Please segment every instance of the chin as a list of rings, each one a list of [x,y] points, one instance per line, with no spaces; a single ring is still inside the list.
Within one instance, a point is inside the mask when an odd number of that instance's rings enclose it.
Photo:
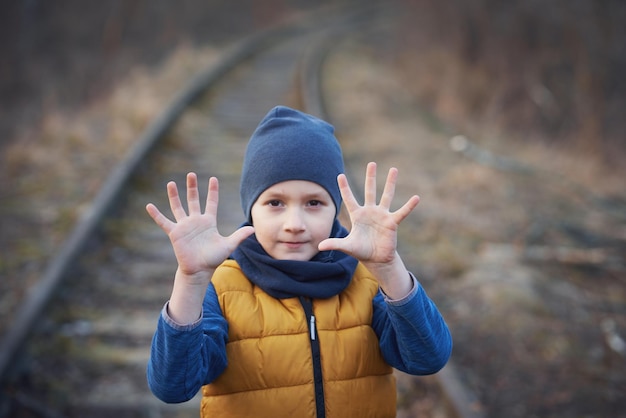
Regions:
[[[290,253],[292,254],[284,254],[278,257],[273,257],[281,260],[302,261],[307,261],[311,260],[314,256],[315,254],[311,255],[303,254],[296,254]]]

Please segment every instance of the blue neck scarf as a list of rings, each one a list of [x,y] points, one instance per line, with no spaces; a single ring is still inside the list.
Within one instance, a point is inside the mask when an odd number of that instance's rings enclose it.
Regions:
[[[233,252],[232,257],[239,265],[249,280],[270,295],[278,299],[282,299],[301,296],[319,299],[324,299],[337,295],[349,285],[358,262],[355,258],[338,251],[328,251],[320,252],[309,261],[279,260],[273,258],[266,253],[253,234],[241,243],[237,249]],[[331,232],[331,237],[344,237],[349,233],[336,219]]]

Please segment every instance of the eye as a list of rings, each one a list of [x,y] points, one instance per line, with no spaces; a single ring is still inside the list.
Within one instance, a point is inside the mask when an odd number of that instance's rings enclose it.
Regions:
[[[322,201],[318,200],[312,200],[308,202],[308,205],[314,207],[321,206],[325,204]]]
[[[269,200],[267,203],[267,205],[273,207],[277,207],[281,206],[282,202],[280,200],[274,199],[273,200]]]

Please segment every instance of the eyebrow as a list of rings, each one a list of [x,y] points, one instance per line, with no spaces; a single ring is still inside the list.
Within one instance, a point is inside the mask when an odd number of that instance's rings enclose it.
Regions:
[[[329,200],[333,200],[327,194],[320,192],[314,192],[312,193],[308,193],[301,196],[304,200],[318,200],[322,201]],[[272,191],[262,197],[266,199],[271,199],[282,198],[285,196],[290,196],[293,194],[289,193],[280,191]]]

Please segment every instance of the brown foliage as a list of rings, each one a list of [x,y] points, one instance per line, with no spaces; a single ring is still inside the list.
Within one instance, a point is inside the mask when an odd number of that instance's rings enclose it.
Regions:
[[[477,127],[490,126],[495,133],[517,134],[521,138],[535,138],[559,146],[572,147],[607,161],[616,162],[626,149],[626,142],[622,140],[626,122],[622,116],[626,108],[626,83],[622,80],[626,70],[626,28],[626,3],[619,0],[561,0],[548,2],[520,0],[512,1],[474,0],[425,0],[405,2],[409,12],[404,15],[405,27],[398,60],[414,91],[424,104],[430,105],[441,119],[463,131],[478,135]]]

